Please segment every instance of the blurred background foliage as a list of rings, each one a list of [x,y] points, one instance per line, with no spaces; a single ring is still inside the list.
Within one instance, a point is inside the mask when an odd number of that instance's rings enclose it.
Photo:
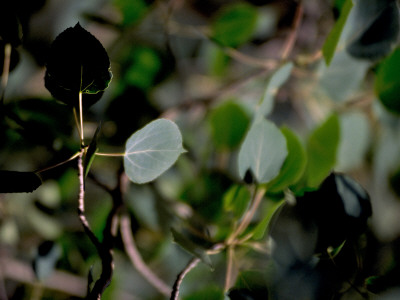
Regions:
[[[343,299],[357,299],[398,287],[400,221],[400,122],[399,75],[400,53],[398,49],[399,15],[396,1],[353,1],[311,1],[271,0],[265,1],[173,0],[169,1],[133,0],[47,0],[37,1],[17,0],[0,8],[0,58],[11,51],[10,72],[0,113],[0,169],[22,171],[40,170],[68,158],[79,149],[79,139],[71,112],[63,105],[54,100],[44,86],[45,63],[50,44],[59,33],[78,22],[100,40],[110,56],[113,79],[102,99],[85,113],[86,136],[92,136],[100,120],[103,126],[98,140],[99,152],[123,152],[125,141],[132,133],[159,116],[174,120],[182,131],[185,149],[189,151],[166,173],[149,185],[128,185],[124,199],[130,226],[138,249],[146,265],[170,287],[192,256],[174,243],[170,228],[176,228],[192,252],[225,239],[246,208],[250,197],[238,174],[237,158],[239,149],[260,99],[264,99],[269,78],[285,60],[294,63],[290,75],[279,90],[274,90],[267,117],[281,127],[293,150],[291,158],[292,168],[302,170],[292,175],[294,184],[306,172],[293,191],[300,191],[303,186],[317,186],[332,168],[350,174],[366,188],[371,197],[373,212],[368,231],[371,250],[363,283],[366,293],[343,292]],[[60,299],[84,297],[89,268],[98,277],[101,267],[95,249],[83,232],[77,214],[78,179],[75,163],[70,163],[42,173],[43,185],[32,194],[0,194],[0,298],[7,294],[9,299]],[[112,204],[110,196],[98,183],[111,187],[116,185],[122,162],[120,158],[98,157],[93,164],[87,184],[86,201],[88,220],[99,239]],[[130,262],[119,233],[115,249],[115,274],[102,299],[164,299],[168,297],[150,285]],[[268,267],[268,248],[265,241],[259,240],[236,250],[237,289],[230,294],[231,299],[265,299],[264,282],[252,269]],[[213,271],[205,264],[200,264],[185,277],[181,290],[182,300],[224,299],[225,253],[210,256]],[[256,216],[253,229],[284,196],[276,180]],[[328,35],[335,26],[336,30],[325,45]],[[255,293],[247,295],[249,285]]]

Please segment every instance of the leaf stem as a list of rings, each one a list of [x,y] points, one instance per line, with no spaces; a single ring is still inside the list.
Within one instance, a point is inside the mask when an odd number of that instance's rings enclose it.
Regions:
[[[35,173],[41,173],[57,167],[67,163],[73,160],[79,156],[80,154],[80,152],[78,152],[66,160],[63,161],[54,165],[48,167],[35,171]]]
[[[81,147],[84,147],[84,138],[83,121],[83,113],[82,96],[82,91],[79,91],[79,111],[80,129],[80,133]]]
[[[193,268],[197,266],[197,265],[201,260],[198,258],[196,257],[190,260],[190,261],[180,274],[179,273],[175,282],[173,288],[171,295],[170,300],[178,300],[179,296],[180,286],[183,280],[187,273],[189,273]]]
[[[126,155],[126,153],[105,153],[97,152],[94,154],[99,156],[114,157],[122,157]]]

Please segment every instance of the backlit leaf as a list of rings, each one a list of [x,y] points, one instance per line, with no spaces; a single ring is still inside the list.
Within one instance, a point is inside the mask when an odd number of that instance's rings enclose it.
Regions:
[[[174,164],[181,153],[185,152],[182,146],[182,137],[178,127],[174,122],[166,119],[159,119],[150,123],[143,128],[136,132],[127,140],[124,161],[125,170],[131,181],[141,184],[152,181],[163,173]]]

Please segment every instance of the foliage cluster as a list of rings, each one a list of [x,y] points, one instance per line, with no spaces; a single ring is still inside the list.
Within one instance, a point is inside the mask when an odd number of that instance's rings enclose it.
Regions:
[[[19,0],[5,6],[0,15],[1,98],[0,105],[0,299],[183,299],[187,300],[208,299],[394,299],[398,296],[400,263],[398,255],[400,175],[399,144],[400,108],[398,72],[400,62],[399,33],[399,8],[396,0],[294,1],[194,1],[96,0],[84,2],[30,1]]]

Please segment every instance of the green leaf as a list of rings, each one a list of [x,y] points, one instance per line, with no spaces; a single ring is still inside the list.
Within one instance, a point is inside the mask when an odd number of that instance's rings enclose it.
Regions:
[[[156,51],[153,49],[145,47],[140,47],[133,49],[128,59],[129,68],[127,70],[124,76],[124,80],[126,80],[128,85],[136,86],[143,89],[149,89],[153,84],[154,79],[161,67],[161,60]]]
[[[272,218],[273,217],[275,212],[285,203],[285,199],[282,199],[282,200],[274,202],[270,201],[267,210],[266,215],[256,227],[253,232],[253,239],[258,240],[262,239],[263,238]]]
[[[210,285],[200,290],[194,292],[188,295],[183,297],[184,300],[223,300],[224,298],[224,292],[221,288],[217,286]]]
[[[213,268],[212,263],[210,258],[206,252],[207,249],[196,243],[183,234],[179,232],[175,229],[171,227],[171,230],[173,237],[175,243],[176,243],[188,252],[198,258],[207,265],[211,268]]]
[[[216,108],[211,112],[210,119],[211,130],[213,141],[215,145],[218,149],[226,150],[233,149],[238,147],[244,136],[248,127],[250,121],[248,116],[241,106],[233,101],[226,101],[221,105]]]
[[[56,37],[51,46],[46,66],[45,83],[46,87],[55,98],[71,106],[79,107],[79,93],[83,93],[83,106],[88,107],[97,102],[101,97],[104,91],[108,86],[112,77],[109,58],[106,51],[99,41],[94,36],[84,29],[78,23],[73,27],[68,28]]]
[[[224,207],[225,211],[232,211],[235,218],[240,218],[246,210],[248,206],[251,196],[249,190],[245,186],[239,185],[234,185],[229,188],[229,190],[224,194],[223,199]]]
[[[90,143],[87,149],[84,160],[84,170],[85,178],[90,170],[91,165],[94,159],[95,155],[98,150],[97,143],[98,134],[100,131],[101,125],[99,125],[96,130]]]
[[[339,120],[337,115],[333,114],[323,123],[312,132],[307,143],[307,153],[308,161],[306,177],[308,187],[317,187],[332,170],[335,164],[340,135]]]
[[[218,15],[212,24],[212,38],[223,46],[236,47],[248,41],[252,36],[256,28],[258,15],[257,9],[252,5],[245,3],[236,3],[234,4],[225,6],[223,10]]]
[[[263,118],[271,113],[274,104],[274,100],[277,93],[279,89],[288,79],[291,73],[294,64],[290,62],[283,65],[275,71],[269,80],[259,107],[257,109],[256,114],[256,118]]]
[[[288,128],[284,127],[281,130],[286,139],[288,151],[288,155],[278,176],[274,180],[269,183],[268,192],[276,193],[283,190],[289,186],[294,184],[299,181],[303,174],[306,168],[307,162],[307,157],[306,152],[300,141],[294,133]]]
[[[247,270],[239,273],[234,288],[230,289],[228,295],[230,300],[241,300],[264,299],[269,299],[269,293],[267,287],[267,282],[265,273],[259,270]]]
[[[400,65],[400,48],[398,48],[380,64],[376,75],[375,82],[375,91],[381,103],[390,111],[397,114],[400,114],[400,97],[399,99],[400,91],[399,71]]]
[[[34,172],[20,172],[16,171],[0,170],[0,193],[28,193],[32,192],[38,188],[42,183],[40,176]]]
[[[352,0],[346,0],[342,7],[339,19],[337,20],[335,24],[324,43],[322,50],[325,61],[327,65],[329,65],[333,57],[342,32],[345,24],[352,8],[353,4]]]
[[[248,132],[240,150],[238,160],[239,170],[239,174],[243,180],[244,179],[247,171],[250,169],[257,183],[267,183],[277,176],[283,164],[288,152],[285,138],[279,129],[270,121],[263,119],[259,119],[254,122]]]
[[[135,133],[127,140],[124,161],[125,170],[131,181],[141,184],[152,181],[163,173],[173,165],[181,153],[185,152],[182,146],[182,137],[178,127],[174,122],[166,119],[157,119]]]
[[[123,19],[122,22],[123,25],[126,26],[130,25],[138,21],[144,14],[148,9],[146,3],[146,1],[142,0],[137,0],[133,1],[129,0],[113,0],[113,3],[122,14]]]

